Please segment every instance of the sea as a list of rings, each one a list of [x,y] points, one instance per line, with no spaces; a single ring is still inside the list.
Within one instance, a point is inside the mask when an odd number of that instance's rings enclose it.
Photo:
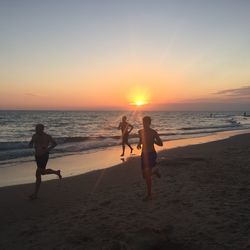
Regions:
[[[0,113],[0,167],[4,167],[8,165],[33,160],[34,150],[29,148],[28,144],[32,136],[35,132],[35,125],[41,123],[45,125],[45,132],[51,135],[56,141],[58,145],[51,153],[51,157],[61,157],[68,155],[91,152],[105,149],[109,147],[116,146],[121,144],[121,132],[117,129],[122,116],[126,115],[129,123],[134,127],[129,138],[131,144],[138,143],[138,131],[142,126],[142,117],[147,115],[152,118],[152,128],[158,131],[163,141],[173,140],[198,137],[209,135],[222,131],[242,130],[250,128],[250,116],[244,116],[242,112],[190,112],[138,111],[6,111],[2,110]]]

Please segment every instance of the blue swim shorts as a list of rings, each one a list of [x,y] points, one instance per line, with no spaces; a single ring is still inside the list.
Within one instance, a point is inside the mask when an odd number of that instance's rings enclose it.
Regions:
[[[154,168],[156,164],[157,154],[155,151],[153,152],[142,152],[141,157],[141,167],[143,170],[146,169],[150,169]]]

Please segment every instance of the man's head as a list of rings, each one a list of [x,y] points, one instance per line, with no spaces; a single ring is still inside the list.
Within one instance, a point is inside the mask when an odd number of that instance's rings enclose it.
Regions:
[[[143,118],[143,127],[150,127],[151,123],[151,117],[150,116],[146,116],[144,117]]]
[[[127,118],[126,116],[123,116],[122,119],[123,122],[126,122]]]
[[[44,125],[42,124],[37,124],[36,127],[36,133],[38,134],[42,134],[44,130]]]

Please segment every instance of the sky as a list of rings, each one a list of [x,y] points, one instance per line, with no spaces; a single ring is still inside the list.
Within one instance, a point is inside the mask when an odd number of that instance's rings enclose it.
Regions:
[[[221,110],[250,110],[250,31],[250,1],[246,0],[181,0],[73,0],[69,1],[39,0],[0,0],[0,109],[128,109],[138,107],[157,110]]]

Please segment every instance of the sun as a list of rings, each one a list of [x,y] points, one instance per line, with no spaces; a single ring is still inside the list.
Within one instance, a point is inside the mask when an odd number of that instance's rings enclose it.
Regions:
[[[139,94],[141,95],[136,95],[134,96],[132,102],[131,100],[130,104],[137,107],[141,107],[147,104],[148,104],[148,100],[147,100],[146,96]]]
[[[136,100],[134,104],[137,106],[142,106],[146,104],[146,102],[142,100]]]
[[[135,87],[129,91],[128,100],[130,105],[131,105],[138,108],[142,107],[150,103],[150,98],[149,91],[144,87],[137,87],[139,86]]]

